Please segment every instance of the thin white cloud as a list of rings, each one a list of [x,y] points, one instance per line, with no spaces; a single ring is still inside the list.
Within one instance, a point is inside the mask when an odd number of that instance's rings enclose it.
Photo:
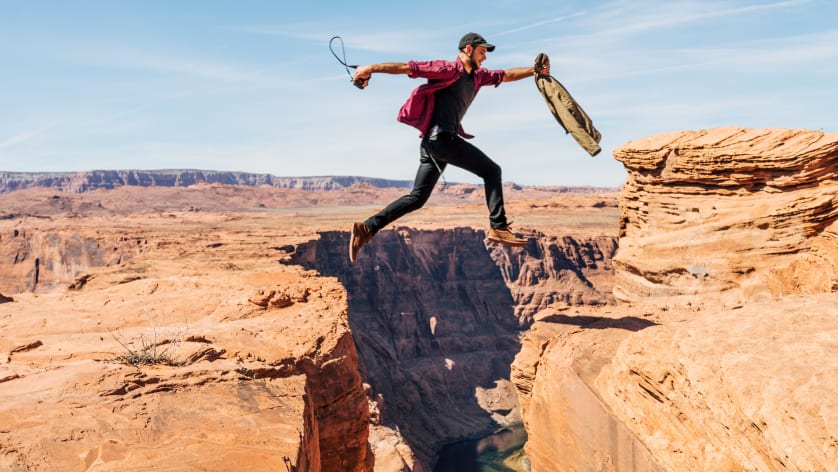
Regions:
[[[515,33],[540,27],[550,24],[562,22],[582,16],[586,13],[584,11],[571,14],[535,22],[522,26],[495,33],[492,36],[501,36]]]
[[[170,50],[163,50],[163,46],[150,47],[145,45],[139,46],[127,43],[93,41],[54,35],[49,33],[43,33],[36,37],[19,36],[15,54],[28,57],[38,57],[41,61],[55,65],[66,64],[87,67],[95,67],[165,73],[217,81],[277,85],[291,82],[290,78],[283,77],[239,63],[211,58],[198,52],[179,50],[173,46]]]
[[[788,66],[792,64],[811,63],[818,63],[818,72],[835,71],[838,57],[838,29],[827,31],[803,35],[756,41],[751,41],[724,48],[716,48],[694,49],[689,51],[691,55],[713,58],[718,62],[732,66],[743,67],[754,67],[776,69],[781,66]]]
[[[27,132],[19,133],[4,140],[0,142],[0,149],[6,149],[30,140],[42,132],[40,131],[29,131]]]
[[[136,69],[160,72],[166,72],[221,81],[272,84],[276,84],[281,78],[271,76],[263,72],[227,63],[214,61],[192,56],[161,53],[136,49],[131,47],[106,47],[95,45],[89,45],[76,57],[93,64],[115,68]]]
[[[75,129],[102,129],[109,125],[123,121],[125,118],[140,114],[148,110],[156,108],[169,106],[180,100],[187,99],[205,93],[198,89],[189,90],[157,96],[147,96],[142,98],[142,103],[105,114],[95,116],[89,120],[80,122],[72,121],[67,121],[62,125]]]
[[[737,43],[723,46],[682,49],[664,49],[655,51],[655,66],[646,66],[637,59],[632,59],[631,63],[621,67],[582,77],[575,77],[575,80],[609,80],[643,76],[658,76],[662,74],[683,73],[691,71],[703,71],[723,69],[729,74],[770,72],[807,64],[815,64],[819,66],[811,72],[821,76],[838,73],[838,50],[835,46],[838,42],[838,29],[810,34]]]
[[[398,53],[400,57],[412,54],[423,53],[429,50],[427,30],[378,31],[371,33],[356,31],[328,31],[321,25],[300,24],[294,25],[247,27],[239,28],[239,31],[247,33],[301,40],[316,44],[321,43],[325,46],[334,35],[342,36],[347,55],[351,61],[351,51],[364,51],[382,53]],[[334,47],[337,54],[341,55],[340,43],[336,40]]]
[[[606,39],[613,40],[617,37],[628,36],[655,30],[665,29],[714,18],[742,15],[767,10],[799,7],[811,3],[812,0],[788,0],[773,3],[748,5],[739,7],[728,7],[723,3],[694,2],[638,4],[634,2],[616,2],[605,5],[591,16],[592,23],[601,26],[592,33],[576,37],[580,39],[595,40]]]

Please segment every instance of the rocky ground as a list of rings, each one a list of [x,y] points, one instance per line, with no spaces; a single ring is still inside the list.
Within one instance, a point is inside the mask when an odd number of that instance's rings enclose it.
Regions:
[[[546,309],[538,313],[512,369],[513,381],[519,386],[525,423],[531,436],[527,448],[534,470],[695,470],[838,471],[838,311],[838,134],[803,130],[722,128],[711,130],[671,133],[630,142],[615,150],[615,157],[626,165],[629,176],[621,194],[620,248],[614,258],[614,294],[620,303],[603,309],[596,317],[581,316],[576,309]]]
[[[367,407],[347,319],[346,292],[335,280],[315,277],[303,269],[277,264],[285,246],[301,242],[306,236],[278,228],[271,217],[196,212],[154,212],[145,214],[5,220],[19,225],[17,240],[29,235],[37,243],[20,251],[43,256],[43,274],[50,276],[32,292],[10,294],[13,301],[0,305],[0,353],[0,405],[0,464],[12,470],[141,470],[175,468],[219,470],[238,464],[248,470],[277,470],[284,462],[305,468],[318,462],[328,470],[363,469],[367,446]],[[87,249],[79,254],[69,250],[81,239]],[[3,228],[5,241],[16,229]],[[331,453],[318,445],[331,443]]]
[[[362,186],[323,192],[201,184],[185,188],[121,188],[75,194],[46,189],[31,189],[0,195],[4,214],[0,220],[0,277],[6,302],[0,305],[0,425],[0,470],[138,470],[159,469],[224,470],[236,465],[251,470],[345,470],[399,470],[407,463],[417,471],[433,462],[434,447],[450,440],[490,432],[504,415],[521,420],[508,369],[518,345],[519,317],[526,320],[536,309],[509,311],[496,326],[506,326],[504,351],[491,355],[506,358],[505,380],[485,371],[486,379],[502,382],[482,389],[481,400],[491,416],[471,399],[482,420],[466,416],[461,426],[446,418],[462,401],[441,402],[430,387],[425,399],[427,410],[415,417],[436,424],[421,427],[403,419],[417,406],[390,395],[403,395],[384,372],[368,372],[382,362],[364,340],[376,335],[360,315],[350,315],[348,298],[355,300],[360,290],[353,287],[348,295],[342,278],[302,264],[313,250],[328,251],[335,265],[346,268],[346,228],[401,192]],[[572,193],[508,187],[509,209],[524,232],[546,231],[579,238],[601,238],[617,231],[617,197],[614,192]],[[440,191],[424,210],[401,220],[408,232],[434,246],[437,235],[454,235],[440,251],[481,251],[489,269],[497,270],[486,252],[480,231],[486,218],[481,189],[463,185]],[[440,372],[432,365],[458,362],[446,391],[474,397],[471,373],[487,356],[479,345],[458,339],[475,324],[438,315],[439,325],[433,354],[405,357],[391,368],[411,377]],[[404,229],[385,231],[365,251],[355,270],[375,273],[371,261],[389,257],[388,244],[403,244]],[[395,325],[392,342],[403,347],[412,334]],[[460,226],[472,236],[465,242],[449,230]],[[531,283],[537,304],[547,303],[537,284]],[[486,346],[496,344],[500,332],[484,334]],[[359,366],[355,340],[367,360]],[[506,291],[505,279],[499,274],[492,278]],[[449,317],[460,316],[453,302]],[[444,286],[434,295],[447,297]]]
[[[428,471],[440,445],[522,421],[530,434],[526,449],[535,472],[562,470],[673,471],[690,470],[833,471],[838,463],[838,275],[838,135],[812,131],[725,128],[662,135],[628,143],[614,152],[629,173],[621,193],[507,186],[508,213],[531,243],[517,250],[485,243],[486,215],[481,188],[459,184],[437,192],[425,208],[379,234],[352,265],[345,256],[349,226],[404,191],[361,184],[324,191],[198,184],[187,187],[123,187],[77,194],[34,188],[0,195],[0,470],[328,470]]]

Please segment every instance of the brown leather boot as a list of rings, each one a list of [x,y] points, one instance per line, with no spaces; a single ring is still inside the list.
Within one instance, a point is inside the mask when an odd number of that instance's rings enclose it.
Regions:
[[[511,232],[508,225],[500,228],[490,228],[487,239],[490,241],[499,243],[514,247],[521,247],[526,245],[528,241],[517,237]]]
[[[373,234],[367,226],[362,222],[355,222],[352,227],[350,241],[349,251],[350,261],[354,263],[360,250],[368,241],[372,239]]]

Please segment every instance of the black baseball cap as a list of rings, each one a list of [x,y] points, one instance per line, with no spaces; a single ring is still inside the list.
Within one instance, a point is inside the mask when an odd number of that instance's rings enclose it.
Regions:
[[[495,49],[495,45],[489,43],[480,35],[476,33],[470,32],[462,37],[459,43],[459,48],[460,50],[464,49],[467,45],[471,45],[474,47],[479,46],[485,46],[490,53]]]

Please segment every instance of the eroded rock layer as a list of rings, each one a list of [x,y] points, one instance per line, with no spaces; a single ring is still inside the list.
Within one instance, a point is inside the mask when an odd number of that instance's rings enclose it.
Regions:
[[[282,267],[274,259],[302,240],[296,236],[265,228],[264,221],[187,213],[114,218],[105,225],[83,225],[62,218],[12,221],[18,230],[2,229],[3,236],[19,232],[10,242],[55,239],[54,244],[32,244],[31,257],[66,261],[67,271],[56,271],[58,289],[17,293],[0,307],[0,470],[296,470],[371,471],[372,457],[368,452],[369,410],[348,319],[346,292],[334,279],[316,277],[298,267]],[[93,249],[65,251],[77,241],[118,241],[125,232],[143,239],[150,248],[112,265],[84,262]]]
[[[529,434],[527,449],[534,472],[561,470],[674,471],[695,470],[832,471],[838,463],[838,380],[838,275],[838,134],[801,130],[724,128],[704,131],[670,133],[627,143],[614,152],[630,175],[622,193],[619,249],[614,259],[614,295],[621,303],[603,307],[549,307],[535,314],[535,324],[524,337],[511,374],[520,395],[523,419]]]
[[[509,380],[509,365],[519,346],[519,336],[539,310],[551,306],[601,306],[610,300],[611,258],[615,250],[616,195],[512,189],[511,208],[522,225],[539,228],[528,247],[514,250],[486,245],[483,231],[451,225],[482,226],[486,219],[484,199],[464,186],[404,220],[419,227],[383,231],[364,251],[357,264],[348,263],[346,227],[389,194],[369,188],[324,193],[214,185],[185,187],[129,187],[70,194],[34,188],[0,195],[0,375],[0,470],[269,470],[380,471],[428,470],[441,443],[492,432],[499,426],[520,421],[516,391]],[[358,192],[368,195],[365,206],[354,206]]]
[[[572,309],[561,312],[545,311],[524,338],[522,348],[513,365],[513,379],[520,392],[524,421],[530,438],[526,449],[534,472],[558,470],[676,471],[691,470],[830,471],[838,461],[838,402],[833,395],[837,388],[838,321],[835,316],[838,293],[787,296],[775,301],[753,302],[739,309],[699,308],[689,310],[648,305],[608,307],[591,314]]]
[[[344,257],[349,237],[345,232],[322,233],[319,240],[300,246],[290,262],[318,270],[321,274],[337,276],[349,294],[350,320],[365,380],[370,383],[382,425],[397,425],[400,435],[413,451],[420,464],[430,465],[438,448],[447,442],[487,434],[501,426],[521,422],[516,395],[510,380],[510,364],[519,347],[519,332],[529,326],[533,313],[548,305],[603,304],[608,301],[610,261],[616,245],[612,236],[581,240],[536,234],[525,248],[515,249],[493,245],[487,249],[484,232],[467,228],[427,231],[399,228],[380,232],[354,265]]]
[[[838,321],[835,316],[838,305],[838,293],[802,296],[790,296],[774,301],[752,303],[740,309],[713,311],[687,321],[651,327],[628,338],[619,346],[613,360],[593,382],[617,418],[637,435],[665,470],[830,471],[838,465],[838,400],[834,397],[838,387]]]
[[[838,134],[804,130],[731,128],[669,133],[626,143],[614,151],[615,157],[625,165],[629,176],[621,196],[620,249],[615,259],[615,296],[622,300],[702,294],[706,295],[724,293],[729,304],[795,293],[816,293],[838,289],[838,243]]]
[[[7,172],[0,171],[0,193],[39,187],[69,192],[87,192],[98,189],[112,189],[124,186],[133,186],[148,187],[154,186],[169,187],[184,187],[200,183],[245,186],[267,186],[279,188],[296,188],[308,190],[332,190],[360,183],[382,187],[410,188],[411,182],[382,179],[346,176],[283,177],[266,174],[187,169],[170,169],[168,170],[99,170],[80,172],[47,172],[41,173]]]

